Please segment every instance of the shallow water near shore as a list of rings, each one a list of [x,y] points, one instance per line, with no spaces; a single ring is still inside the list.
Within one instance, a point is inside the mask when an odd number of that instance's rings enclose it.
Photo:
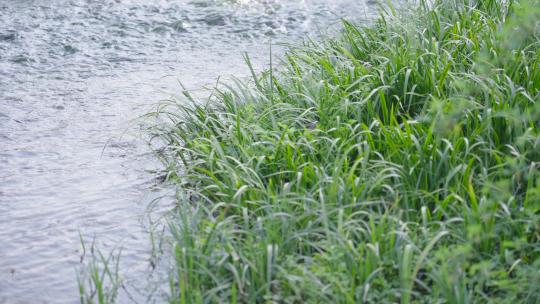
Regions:
[[[339,19],[343,17],[358,21],[367,20],[376,13],[376,5],[367,1],[340,0],[332,1],[314,0],[292,1],[283,0],[189,1],[100,0],[20,1],[0,0],[0,242],[0,303],[77,303],[78,299],[75,271],[80,264],[82,254],[79,233],[86,240],[97,239],[105,252],[121,246],[123,275],[126,281],[142,287],[149,267],[150,247],[146,217],[148,203],[158,195],[149,190],[157,181],[150,171],[160,167],[140,137],[135,118],[153,109],[152,104],[179,92],[181,81],[189,90],[211,84],[221,75],[245,76],[249,73],[241,54],[247,51],[258,71],[269,63],[269,43],[297,42],[304,37],[339,26]],[[283,49],[277,46],[273,48],[276,58]]]

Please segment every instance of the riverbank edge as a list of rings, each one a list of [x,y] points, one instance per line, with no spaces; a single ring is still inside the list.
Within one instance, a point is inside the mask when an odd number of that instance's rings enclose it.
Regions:
[[[540,301],[540,195],[539,165],[540,159],[540,96],[539,19],[538,1],[451,1],[422,2],[416,7],[399,13],[389,6],[372,26],[363,26],[345,22],[341,34],[289,50],[277,67],[252,76],[252,80],[218,88],[211,99],[203,104],[186,93],[187,101],[166,103],[155,113],[160,122],[151,132],[167,144],[163,155],[168,181],[179,187],[177,212],[171,223],[173,262],[169,299],[170,303],[362,303],[447,303],[532,303]]]

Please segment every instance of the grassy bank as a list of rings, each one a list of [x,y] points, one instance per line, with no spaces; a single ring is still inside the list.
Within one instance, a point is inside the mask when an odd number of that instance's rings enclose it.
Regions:
[[[218,90],[209,103],[165,103],[158,116],[168,123],[160,125],[159,136],[167,143],[169,180],[179,185],[178,215],[173,223],[175,270],[170,279],[171,303],[398,303],[540,303],[540,44],[539,1],[452,0],[420,5],[408,12],[396,13],[390,9],[369,27],[346,23],[340,36],[309,43],[289,51],[277,69],[253,76],[252,82]]]

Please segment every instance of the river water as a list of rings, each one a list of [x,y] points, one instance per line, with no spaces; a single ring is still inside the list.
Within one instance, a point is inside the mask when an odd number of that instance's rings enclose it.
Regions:
[[[88,241],[95,237],[105,251],[122,247],[122,264],[126,280],[144,284],[149,266],[150,244],[145,221],[148,203],[157,195],[149,190],[155,183],[155,176],[148,172],[159,167],[143,141],[133,119],[152,109],[152,104],[179,92],[181,81],[189,90],[213,83],[219,75],[247,75],[249,71],[243,62],[242,53],[247,52],[259,70],[269,62],[269,43],[300,41],[305,34],[315,35],[338,24],[341,17],[363,21],[375,13],[375,4],[360,0],[120,0],[0,0],[0,303],[78,303],[76,272],[82,257],[80,235]]]

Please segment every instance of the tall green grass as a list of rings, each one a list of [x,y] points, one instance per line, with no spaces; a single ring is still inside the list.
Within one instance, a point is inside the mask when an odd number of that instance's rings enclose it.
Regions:
[[[193,102],[164,103],[157,113],[162,122],[154,131],[165,143],[169,155],[165,158],[169,179],[180,187],[177,214],[172,224],[175,268],[170,278],[170,303],[540,303],[540,5],[539,1],[452,0],[423,2],[403,13],[391,8],[368,27],[346,22],[338,37],[308,42],[287,52],[278,68],[254,75],[250,83],[239,82],[216,91],[210,102],[202,103],[185,94]]]

